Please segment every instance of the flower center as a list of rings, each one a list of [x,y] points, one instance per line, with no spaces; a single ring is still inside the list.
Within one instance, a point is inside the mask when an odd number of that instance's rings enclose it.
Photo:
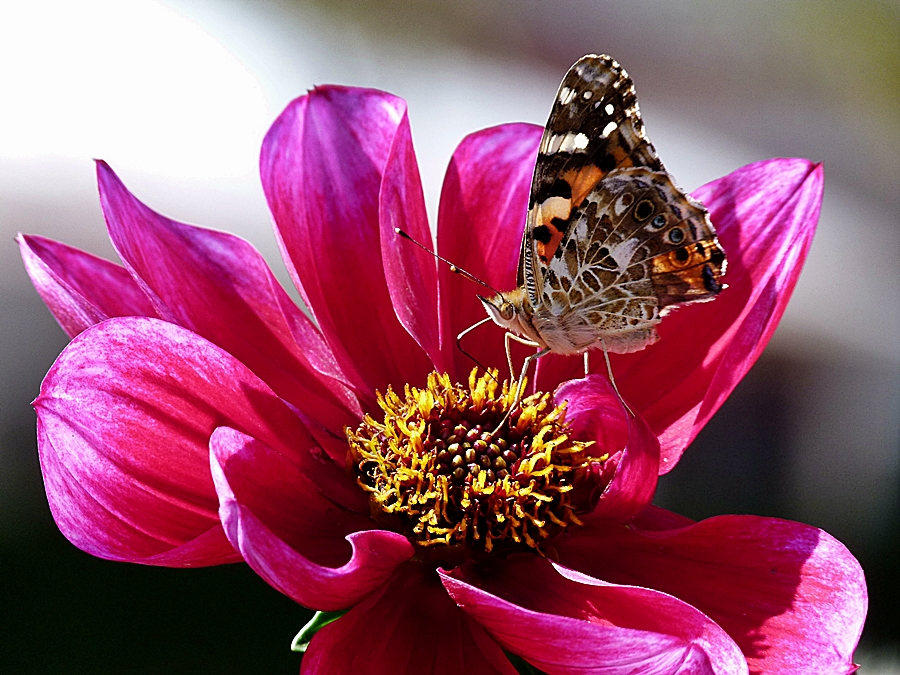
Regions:
[[[586,451],[592,443],[571,440],[565,420],[565,404],[553,407],[550,393],[540,392],[526,398],[506,417],[515,397],[513,388],[507,381],[500,387],[495,370],[477,377],[477,369],[470,374],[468,389],[451,382],[447,374],[430,373],[424,390],[406,385],[403,398],[389,388],[384,395],[378,394],[378,402],[385,415],[381,423],[368,415],[355,431],[348,428],[349,456],[361,487],[370,493],[372,512],[377,521],[402,532],[421,547],[457,546],[470,553],[491,552],[499,545],[540,549],[540,544],[571,524],[580,525],[572,497],[590,470],[590,463],[598,460]]]

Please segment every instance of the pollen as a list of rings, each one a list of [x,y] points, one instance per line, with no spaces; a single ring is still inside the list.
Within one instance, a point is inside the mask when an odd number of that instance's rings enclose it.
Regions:
[[[514,386],[498,380],[496,370],[478,375],[477,368],[469,375],[468,388],[452,383],[447,374],[430,373],[424,390],[407,385],[401,397],[390,388],[377,399],[385,418],[381,422],[368,415],[356,430],[346,429],[350,447],[348,456],[361,487],[370,494],[370,507],[376,521],[404,533],[421,549],[448,547],[475,553],[489,553],[500,548],[530,548],[542,553],[541,544],[572,525],[581,525],[573,497],[596,459],[587,452],[592,443],[573,440],[565,420],[565,405],[555,406],[550,393],[540,392],[527,397],[509,411],[515,400]]]

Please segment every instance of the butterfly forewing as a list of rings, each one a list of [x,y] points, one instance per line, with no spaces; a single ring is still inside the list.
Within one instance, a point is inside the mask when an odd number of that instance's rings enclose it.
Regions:
[[[518,284],[525,285],[533,303],[537,301],[541,272],[539,263],[552,257],[563,235],[572,212],[611,170],[629,166],[645,166],[655,170],[664,170],[653,146],[645,137],[632,80],[615,60],[607,56],[587,55],[571,67],[560,86],[540,145],[529,203],[528,221],[523,249],[526,253],[520,260]]]

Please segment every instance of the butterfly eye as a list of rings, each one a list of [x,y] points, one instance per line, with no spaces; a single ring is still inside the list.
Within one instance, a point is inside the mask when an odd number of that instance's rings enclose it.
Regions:
[[[645,199],[646,200],[639,201],[634,210],[634,216],[637,221],[642,222],[648,219],[653,214],[654,208],[653,202]]]
[[[514,312],[514,308],[512,304],[508,302],[504,302],[500,308],[500,314],[504,320],[509,320],[513,318]]]
[[[661,214],[656,216],[653,220],[651,224],[655,229],[661,229],[666,224],[666,220],[665,215]]]
[[[676,245],[681,243],[684,239],[684,232],[679,228],[673,228],[668,234],[668,238],[671,243]]]

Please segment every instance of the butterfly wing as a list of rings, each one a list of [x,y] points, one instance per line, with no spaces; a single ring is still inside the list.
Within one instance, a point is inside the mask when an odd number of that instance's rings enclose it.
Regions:
[[[632,80],[621,66],[609,56],[587,55],[574,64],[561,83],[539,149],[530,197],[528,214],[519,264],[518,285],[525,287],[533,306],[537,306],[543,281],[543,268],[554,255],[564,235],[573,212],[609,172],[617,168],[643,166],[659,171],[665,170],[652,145],[645,137]]]
[[[655,325],[668,307],[712,298],[721,290],[726,261],[705,208],[680,190],[665,170],[644,132],[631,79],[615,61],[605,56],[585,56],[574,65],[563,80],[540,146],[520,261],[520,285],[524,285],[535,312],[535,326],[554,351],[576,352],[602,336],[609,351],[628,352],[640,349],[656,340]]]
[[[584,333],[583,339],[574,334],[567,336],[574,348],[602,336],[609,351],[624,353],[640,349],[656,340],[655,325],[668,308],[686,303],[711,299],[721,290],[720,278],[724,272],[726,261],[705,209],[680,191],[667,173],[636,167],[611,171],[573,214],[566,233],[549,262],[543,266],[543,287],[535,323],[538,330],[549,334],[563,326],[570,334],[580,328]]]

